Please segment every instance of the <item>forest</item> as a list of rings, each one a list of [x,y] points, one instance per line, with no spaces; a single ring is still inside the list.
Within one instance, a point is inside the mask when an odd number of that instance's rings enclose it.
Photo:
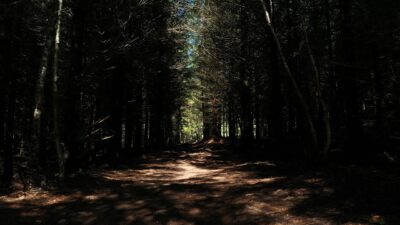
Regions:
[[[400,224],[400,0],[107,0],[1,0],[0,5],[0,224],[296,224]]]

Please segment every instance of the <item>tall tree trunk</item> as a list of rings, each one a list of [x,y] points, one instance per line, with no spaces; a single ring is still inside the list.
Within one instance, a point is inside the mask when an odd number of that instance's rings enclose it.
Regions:
[[[271,39],[269,45],[266,49],[271,50],[266,54],[270,54],[270,77],[271,93],[269,97],[269,103],[271,106],[269,110],[268,123],[268,136],[273,139],[278,139],[282,137],[283,131],[283,102],[282,81],[280,77],[279,60],[278,49],[274,39],[271,34]],[[271,0],[268,6],[269,14],[272,15],[273,8]]]
[[[322,154],[323,158],[326,158],[331,145],[331,126],[330,122],[329,113],[324,99],[322,93],[322,88],[321,90],[319,71],[317,67],[311,47],[309,41],[308,35],[306,31],[304,29],[304,35],[305,43],[311,64],[313,73],[313,82],[316,88],[316,93],[320,107],[322,116],[323,124],[324,128],[325,128],[324,132],[325,136],[323,145],[322,150]]]
[[[248,9],[246,6],[249,2],[242,0],[241,3],[242,7],[240,15],[241,40],[241,53],[240,76],[240,94],[241,112],[242,130],[241,134],[243,143],[248,144],[253,138],[253,125],[251,109],[251,100],[250,83],[247,65],[247,61],[249,56],[249,45],[248,41],[249,29],[249,20]]]
[[[290,69],[285,56],[282,50],[281,44],[275,31],[274,27],[271,22],[270,15],[265,2],[262,0],[261,1],[265,14],[266,21],[269,28],[274,39],[276,45],[278,49],[278,53],[286,73],[284,73],[289,83],[295,94],[296,99],[297,98],[300,109],[304,117],[306,127],[309,133],[310,147],[305,147],[305,155],[308,160],[314,160],[315,158],[318,146],[318,140],[316,131],[311,117],[309,108],[305,99],[299,88],[297,83]]]
[[[325,16],[327,37],[328,43],[327,42],[328,47],[329,69],[330,96],[331,120],[332,121],[333,121],[332,125],[337,124],[338,124],[337,117],[339,113],[338,112],[337,93],[337,89],[338,87],[336,74],[335,67],[333,64],[334,58],[334,42],[332,36],[333,35],[332,30],[332,20],[331,9],[330,0],[324,0],[325,8],[324,13],[325,11]]]
[[[143,114],[144,113],[143,106],[143,85],[141,81],[140,81],[135,92],[135,101],[136,99],[135,108],[135,113],[134,111],[135,119],[135,132],[134,147],[136,151],[141,151],[143,146],[143,140],[144,138],[146,141],[146,135],[143,139]]]
[[[374,78],[375,88],[376,98],[377,96],[375,107],[375,120],[376,118],[375,128],[377,133],[381,138],[387,135],[384,131],[385,118],[384,113],[383,102],[384,104],[385,91],[384,78],[382,66],[382,60],[378,58],[380,55],[378,47],[375,47],[374,46],[375,50],[373,50],[375,58],[374,57],[373,68]]]
[[[153,13],[157,21],[157,35],[155,56],[157,59],[156,69],[152,71],[151,78],[151,82],[149,85],[150,91],[149,89],[150,129],[150,144],[153,150],[160,150],[165,143],[164,130],[165,126],[164,114],[166,111],[166,100],[167,80],[169,76],[169,70],[167,62],[167,34],[167,19],[164,10],[167,3],[163,1],[154,4]]]
[[[291,0],[293,1],[288,1],[288,15],[286,16],[287,36],[288,37],[287,44],[287,52],[295,52],[299,51],[300,47],[300,42],[301,38],[299,33],[300,21],[299,17],[301,5],[300,1],[295,1]],[[312,98],[312,92],[309,84],[310,82],[309,75],[308,77],[304,68],[304,62],[302,62],[302,57],[295,54],[288,57],[288,62],[291,66],[292,72],[300,88],[303,88],[303,92],[308,93],[304,96],[309,103]],[[289,134],[293,134],[293,132],[301,130],[305,126],[303,126],[301,118],[299,118],[298,111],[296,111],[296,100],[293,96],[293,91],[289,89],[286,91],[288,95],[287,100],[287,104],[288,116],[285,128]],[[272,39],[272,44],[275,49],[275,60],[276,64],[279,64],[279,58],[276,52],[277,52],[274,41]]]
[[[69,76],[66,79],[66,93],[69,93],[66,97],[65,109],[66,113],[64,122],[65,126],[63,135],[65,139],[65,147],[69,152],[69,157],[66,162],[67,170],[75,170],[79,165],[79,160],[78,155],[80,155],[81,150],[83,147],[80,141],[81,137],[85,135],[81,132],[84,128],[82,125],[83,121],[80,112],[82,103],[80,99],[81,98],[84,72],[85,37],[86,23],[86,15],[88,1],[75,0],[72,10],[73,15],[72,20],[71,49],[71,68]]]
[[[203,101],[202,105],[203,121],[203,139],[206,140],[210,139],[211,137],[211,128],[210,116],[208,110],[209,112],[209,106]],[[203,98],[204,100],[204,95]]]
[[[5,123],[5,115],[4,117],[5,111],[5,100],[6,94],[4,82],[4,76],[1,76],[0,79],[0,161],[3,161],[3,170],[5,170],[4,159],[5,161],[4,151],[5,143],[4,145],[4,141],[5,129],[4,131]],[[6,182],[4,181],[1,182],[3,183],[5,188],[8,188]],[[5,71],[0,71],[3,72]],[[1,189],[1,185],[0,187]]]
[[[10,81],[9,86],[8,101],[6,121],[6,131],[4,151],[4,178],[5,186],[8,187],[11,185],[13,174],[13,156],[15,144],[14,136],[15,130],[15,110],[16,102],[17,80],[17,74],[13,74]],[[15,72],[17,71],[12,71]]]
[[[234,145],[236,144],[236,121],[234,109],[234,104],[232,99],[229,99],[228,102],[228,121],[229,137],[231,144]]]
[[[145,111],[145,115],[144,132],[144,140],[143,138],[144,143],[143,144],[146,149],[147,150],[148,150],[149,144],[150,123],[150,118],[149,114],[150,114],[149,112]]]
[[[53,66],[52,86],[53,90],[52,94],[53,100],[52,98],[53,110],[53,128],[54,142],[58,158],[58,167],[59,176],[60,180],[63,180],[65,175],[65,161],[64,150],[61,141],[60,132],[59,99],[59,66],[58,68],[59,60],[59,52],[60,48],[61,28],[63,7],[63,0],[58,0],[57,20],[56,24],[54,45]]]
[[[124,155],[129,155],[132,153],[132,149],[134,126],[133,118],[134,114],[134,106],[132,105],[136,104],[133,100],[133,90],[128,87],[125,87],[125,102],[124,100],[125,108],[125,121],[124,144]]]
[[[0,111],[0,124],[1,128],[0,135],[0,153],[3,158],[3,168],[2,187],[9,188],[12,182],[13,172],[13,155],[14,151],[15,115],[17,85],[19,74],[20,58],[19,55],[20,50],[19,47],[18,38],[20,35],[20,28],[21,18],[15,15],[21,8],[21,4],[18,4],[10,7],[10,11],[6,13],[5,22],[6,20],[5,31],[5,42],[3,52],[4,50],[4,77],[1,78],[0,82],[4,82],[1,93],[0,100],[2,105]]]
[[[342,95],[344,103],[345,109],[346,135],[346,147],[352,151],[359,149],[357,145],[359,143],[362,133],[361,109],[360,92],[358,85],[358,79],[357,75],[359,72],[354,68],[341,66],[339,71],[341,75],[339,82],[340,81],[343,87],[343,91]],[[346,64],[354,65],[356,61],[356,58],[354,50],[354,40],[352,14],[351,16],[352,0],[339,0],[339,9],[342,16],[341,27],[341,38],[339,50],[340,59]]]
[[[113,94],[112,101],[108,103],[111,108],[110,115],[110,120],[109,127],[112,132],[113,137],[109,144],[107,151],[109,152],[109,160],[113,161],[113,163],[117,162],[121,158],[122,142],[122,120],[123,112],[122,114],[123,106],[123,101],[122,103],[123,95],[123,83],[120,79],[122,79],[117,75],[122,73],[122,71],[119,71],[113,75],[111,82],[111,88],[110,90]]]
[[[254,113],[255,119],[256,132],[255,136],[257,140],[263,139],[262,138],[262,123],[260,115],[260,103],[258,99],[255,99],[255,109]],[[258,97],[258,91],[256,91]]]
[[[41,144],[42,118],[44,110],[44,92],[45,80],[48,70],[48,66],[50,51],[51,47],[53,43],[53,38],[50,38],[51,31],[49,33],[43,50],[42,57],[40,62],[39,73],[36,82],[34,101],[34,105],[32,125],[32,131],[31,150],[27,156],[28,161],[29,173],[29,180],[30,186],[34,186],[38,185],[40,181],[39,177],[40,167],[40,160]]]

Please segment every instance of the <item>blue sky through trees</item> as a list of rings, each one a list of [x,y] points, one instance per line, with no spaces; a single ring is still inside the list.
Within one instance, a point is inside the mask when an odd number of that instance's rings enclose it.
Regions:
[[[202,137],[203,116],[201,112],[201,104],[200,97],[201,93],[200,88],[200,81],[197,75],[199,51],[199,47],[201,43],[201,36],[199,31],[201,24],[201,14],[200,12],[205,3],[205,0],[175,0],[174,4],[176,8],[175,13],[175,21],[180,21],[175,25],[179,27],[181,37],[183,43],[178,51],[177,62],[183,80],[185,92],[185,98],[182,107],[182,140],[185,142],[191,142],[200,140]]]

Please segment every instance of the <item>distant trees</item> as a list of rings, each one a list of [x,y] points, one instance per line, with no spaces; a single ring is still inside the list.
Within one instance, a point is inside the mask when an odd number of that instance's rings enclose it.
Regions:
[[[52,177],[53,172],[57,172],[61,178],[67,169],[68,173],[93,162],[105,162],[114,163],[126,159],[145,150],[154,150],[179,141],[177,127],[174,123],[180,104],[176,104],[180,81],[170,71],[174,49],[170,37],[169,25],[171,4],[154,1],[143,2],[121,1],[117,2],[73,1],[65,2],[61,0],[56,2],[32,1],[28,3],[9,1],[1,4],[1,78],[1,161],[2,186],[10,186],[14,170],[21,179],[28,173],[32,186],[39,185]]]
[[[360,4],[350,1],[341,1],[337,2],[328,0],[307,1],[251,1],[227,0],[225,1],[210,1],[205,20],[211,22],[203,24],[206,28],[202,30],[205,39],[209,36],[209,43],[201,57],[214,56],[213,62],[218,62],[218,67],[211,63],[203,65],[202,70],[208,70],[208,76],[215,77],[224,70],[226,82],[213,82],[221,90],[225,90],[221,96],[223,109],[219,113],[222,129],[230,131],[226,133],[233,141],[238,135],[243,143],[248,143],[253,137],[258,140],[271,139],[276,141],[296,138],[303,143],[305,155],[316,160],[325,158],[330,147],[344,147],[353,152],[363,142],[361,138],[367,136],[379,126],[382,131],[382,108],[390,105],[388,97],[385,105],[384,89],[382,85],[386,80],[375,62],[384,67],[389,75],[389,67],[383,58],[394,60],[396,50],[380,51],[371,55],[380,55],[381,60],[373,60],[365,49],[382,49],[384,45],[376,35],[383,37],[394,47],[397,32],[393,25],[400,22],[396,19],[390,19],[382,14],[378,15],[371,7],[375,7],[378,12],[389,5],[395,8],[400,6],[392,3],[382,4],[367,2]],[[373,25],[374,30],[361,28]],[[379,21],[387,21],[385,26]],[[259,10],[261,5],[265,10]],[[377,126],[370,126],[371,122]]]
[[[390,0],[378,1],[286,0],[225,0],[191,1],[187,0],[165,1],[91,1],[23,1],[7,0],[0,3],[0,161],[1,187],[9,188],[14,178],[29,180],[32,186],[44,184],[56,174],[61,177],[93,163],[119,163],[140,154],[188,141],[225,137],[235,146],[250,147],[272,145],[265,151],[280,152],[289,143],[295,143],[288,153],[299,155],[318,162],[328,156],[330,147],[345,149],[357,156],[367,153],[355,151],[369,139],[384,143],[400,133],[400,103],[399,79],[400,64],[398,2]]]

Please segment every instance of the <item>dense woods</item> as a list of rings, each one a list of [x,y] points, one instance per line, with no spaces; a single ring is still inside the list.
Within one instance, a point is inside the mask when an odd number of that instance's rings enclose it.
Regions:
[[[0,224],[312,224],[399,224],[400,175],[400,0],[85,0],[1,0],[0,5]]]
[[[335,157],[341,160],[369,160],[394,163],[399,155],[400,137],[400,2],[391,0],[337,0],[176,0],[172,1],[140,0],[97,1],[61,0],[55,1],[33,0],[27,1],[5,0],[0,3],[0,168],[2,190],[8,190],[15,181],[23,181],[25,188],[45,186],[51,181],[62,180],[67,176],[92,165],[128,163],[142,154],[169,149],[180,144],[211,140],[224,142],[244,154],[260,151],[283,158],[294,158],[309,165],[318,165]]]

